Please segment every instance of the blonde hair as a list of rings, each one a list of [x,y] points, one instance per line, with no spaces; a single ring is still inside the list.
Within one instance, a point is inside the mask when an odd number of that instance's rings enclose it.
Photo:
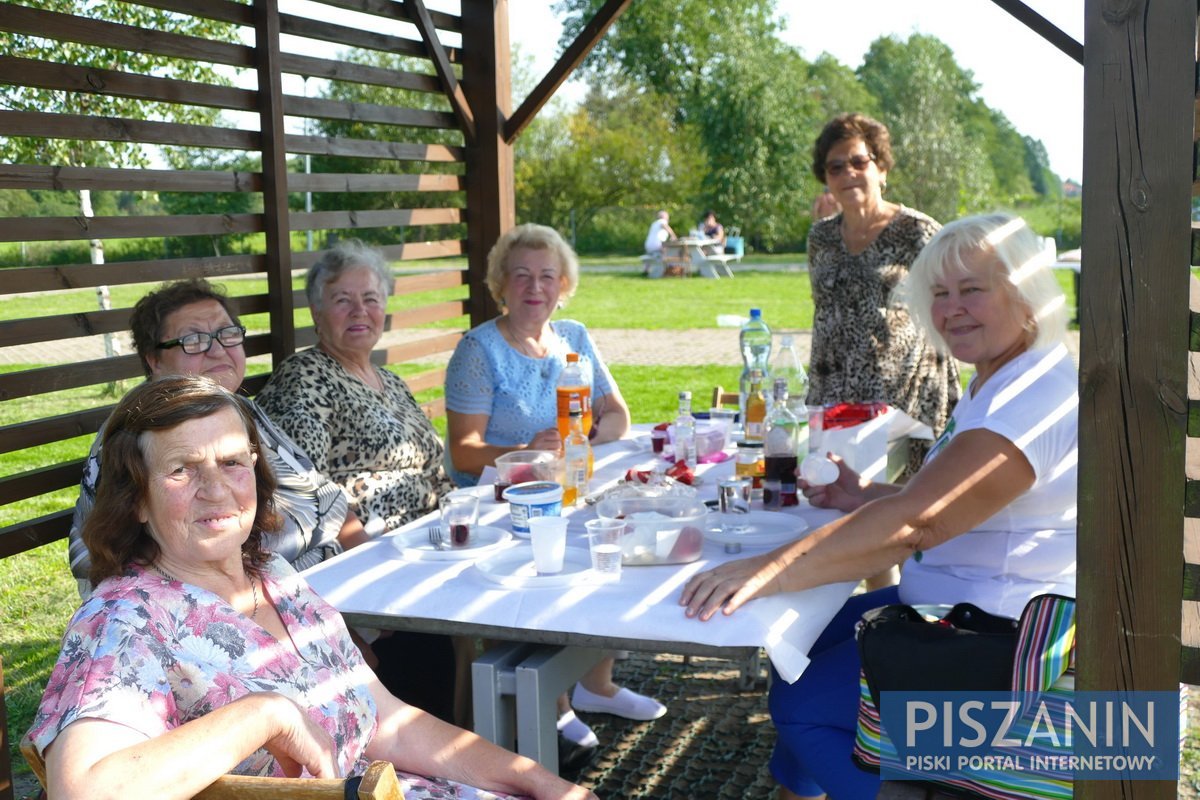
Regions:
[[[912,319],[923,329],[931,343],[944,353],[946,346],[932,319],[933,287],[944,282],[947,272],[952,269],[975,271],[966,263],[970,255],[983,252],[993,256],[998,267],[997,276],[1011,296],[1026,311],[1027,323],[1033,336],[1030,346],[1034,350],[1066,342],[1068,315],[1065,297],[1052,271],[1053,259],[1043,242],[1022,218],[1004,213],[991,213],[962,218],[947,224],[926,245],[914,261],[906,278],[897,289],[896,299],[905,304]]]
[[[508,278],[508,257],[514,249],[550,250],[556,258],[561,269],[563,284],[560,300],[564,301],[573,295],[577,287],[579,278],[579,267],[576,254],[555,229],[547,226],[529,223],[514,227],[500,237],[488,254],[486,280],[489,291],[498,304],[503,304],[503,294]]]

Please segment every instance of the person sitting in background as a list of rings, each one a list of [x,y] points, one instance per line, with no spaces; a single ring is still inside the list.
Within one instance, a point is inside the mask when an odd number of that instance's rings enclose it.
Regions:
[[[440,497],[453,488],[444,470],[442,441],[402,378],[374,365],[369,357],[382,335],[392,272],[380,253],[356,240],[345,240],[324,253],[307,272],[305,288],[318,339],[316,347],[293,354],[279,363],[256,400],[265,413],[311,455],[318,469],[346,492],[371,533],[392,530],[437,508]],[[472,646],[460,641],[458,659],[449,636],[396,631],[373,640],[371,647],[380,660],[380,676],[390,691],[448,721],[465,716],[465,694],[459,693],[459,712],[455,708],[456,674],[465,673]]]
[[[283,558],[264,549],[263,540],[277,525],[274,478],[261,451],[256,420],[247,402],[208,378],[177,376],[148,381],[128,393],[110,417],[104,435],[106,479],[98,486],[95,506],[84,527],[95,591],[74,615],[27,738],[46,762],[48,795],[59,799],[123,797],[190,798],[224,774],[331,778],[361,773],[370,760],[386,760],[399,769],[406,798],[485,798],[501,792],[544,798],[593,798],[592,794],[559,778],[531,760],[506,751],[392,697],[365,665],[338,612],[317,596]],[[486,792],[457,782],[480,784]]]
[[[865,611],[890,604],[973,604],[990,613],[1016,619],[1030,599],[1041,594],[1075,595],[1079,377],[1066,343],[1066,302],[1039,240],[1023,220],[999,213],[960,219],[942,228],[918,255],[901,291],[912,316],[941,349],[976,368],[975,374],[923,466],[904,486],[865,481],[839,461],[839,478],[827,487],[802,485],[811,505],[847,511],[846,516],[768,554],[730,562],[691,578],[680,596],[688,616],[708,621],[718,610],[729,616],[753,598],[865,577],[906,559],[899,585],[852,597],[810,649],[811,663],[795,683],[772,680],[768,707],[779,734],[770,769],[783,788],[780,797],[876,797],[880,777],[857,769],[851,760],[859,696],[860,662],[853,630]]]
[[[715,242],[713,251],[719,253],[724,251],[724,246],[726,239],[726,235],[723,227],[717,220],[715,211],[711,210],[707,210],[701,219],[699,225],[699,229],[704,238],[716,241]]]
[[[224,292],[201,278],[164,284],[140,299],[129,317],[134,344],[148,379],[170,375],[207,375],[231,391],[239,391],[245,377],[244,329]],[[269,550],[278,553],[298,569],[303,569],[369,539],[340,486],[322,476],[306,453],[272,422],[258,406],[250,404],[265,457],[277,479],[276,505],[283,525],[266,537]],[[85,600],[93,588],[88,578],[90,557],[82,536],[83,527],[93,508],[101,474],[103,427],[93,442],[85,467],[69,536],[70,567]]]
[[[646,255],[661,255],[664,242],[677,237],[669,224],[669,212],[660,209],[650,227],[645,240],[644,246]]]
[[[445,391],[451,471],[458,485],[475,485],[481,471],[503,453],[529,448],[561,452],[563,443],[557,427],[556,387],[568,353],[578,352],[586,383],[591,386],[593,425],[590,435],[596,445],[621,438],[630,428],[630,411],[583,324],[569,320],[551,322],[551,317],[578,286],[579,270],[575,253],[553,228],[529,223],[511,229],[499,239],[488,254],[487,285],[503,314],[472,329],[460,341],[448,365]],[[613,714],[636,720],[653,720],[666,713],[665,706],[612,682],[613,659],[609,656],[582,678],[573,691],[573,704],[579,710]],[[564,697],[559,700],[559,729],[568,740],[592,748],[598,742],[591,729],[575,717]]]

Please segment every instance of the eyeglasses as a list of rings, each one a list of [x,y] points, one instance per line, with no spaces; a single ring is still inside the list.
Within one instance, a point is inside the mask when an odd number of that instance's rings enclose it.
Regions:
[[[846,171],[847,167],[853,167],[856,171],[861,172],[865,170],[869,164],[875,161],[875,154],[860,155],[851,156],[848,160],[839,160],[827,161],[825,164],[825,171],[828,176],[837,176],[842,174]]]
[[[240,325],[231,325],[217,330],[211,333],[193,333],[174,339],[158,343],[156,349],[168,349],[179,346],[185,354],[200,354],[207,353],[211,348],[214,342],[218,342],[225,348],[231,348],[242,344],[245,338],[246,328]]]

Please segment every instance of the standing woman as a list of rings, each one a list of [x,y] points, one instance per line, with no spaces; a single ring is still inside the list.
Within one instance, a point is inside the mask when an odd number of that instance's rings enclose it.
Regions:
[[[950,356],[937,353],[911,319],[905,307],[892,300],[892,294],[918,254],[940,227],[930,216],[883,199],[889,170],[894,166],[889,133],[884,124],[856,112],[837,116],[824,127],[814,146],[812,170],[840,206],[842,212],[812,223],[807,243],[814,312],[808,404],[883,401],[932,428],[935,436],[940,435],[960,394],[956,362]],[[916,472],[927,452],[928,447],[911,447],[909,472]]]

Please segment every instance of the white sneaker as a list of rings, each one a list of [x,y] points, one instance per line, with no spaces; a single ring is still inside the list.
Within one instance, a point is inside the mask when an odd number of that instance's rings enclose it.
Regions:
[[[648,721],[658,719],[667,713],[667,707],[652,698],[641,695],[623,687],[612,698],[593,693],[577,682],[572,693],[572,706],[579,711],[598,713],[606,713],[637,721]]]
[[[568,740],[582,747],[598,747],[598,738],[589,726],[577,718],[573,710],[569,710],[560,716],[557,722],[557,730]]]

